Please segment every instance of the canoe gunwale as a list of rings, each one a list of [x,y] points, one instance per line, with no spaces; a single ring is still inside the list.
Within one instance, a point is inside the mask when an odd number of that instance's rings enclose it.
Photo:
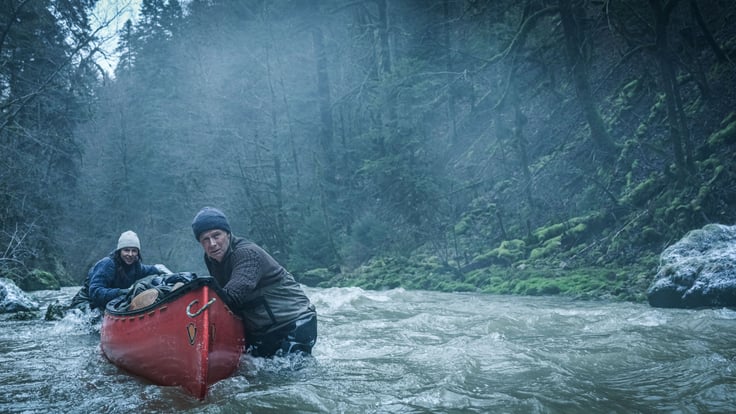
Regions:
[[[232,375],[237,369],[246,344],[241,319],[222,301],[217,283],[211,276],[194,278],[182,286],[161,296],[158,301],[148,306],[132,311],[127,310],[131,298],[124,296],[115,299],[107,307],[103,317],[101,332],[101,349],[106,358],[120,368],[155,384],[165,386],[180,386],[191,395],[201,400],[205,398],[211,385]]]
[[[175,301],[188,293],[198,289],[204,286],[210,287],[214,292],[219,300],[222,300],[221,290],[218,284],[214,278],[210,276],[199,276],[195,275],[193,279],[177,289],[166,294],[150,305],[134,310],[127,309],[131,299],[126,296],[121,296],[110,301],[105,308],[105,313],[112,316],[129,317],[147,314]],[[224,301],[223,302],[226,308],[235,318],[241,319],[238,315],[234,313]]]

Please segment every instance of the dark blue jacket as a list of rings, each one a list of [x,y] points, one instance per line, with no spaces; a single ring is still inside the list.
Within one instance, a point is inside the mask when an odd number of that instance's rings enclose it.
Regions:
[[[128,267],[117,255],[116,250],[108,256],[98,261],[90,270],[87,277],[88,287],[88,293],[91,307],[103,310],[108,302],[123,293],[120,289],[127,289],[136,281],[146,276],[162,273],[153,265],[145,265],[141,263],[140,259]]]

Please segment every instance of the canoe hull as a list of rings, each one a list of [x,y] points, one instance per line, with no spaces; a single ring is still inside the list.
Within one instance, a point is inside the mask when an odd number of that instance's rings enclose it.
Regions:
[[[101,328],[101,349],[105,356],[116,366],[159,385],[170,386],[181,386],[196,398],[205,399],[209,386],[232,375],[238,367],[245,344],[242,321],[232,313],[212,287],[204,285],[189,290],[170,301],[163,302],[135,312],[113,313],[105,311]]]

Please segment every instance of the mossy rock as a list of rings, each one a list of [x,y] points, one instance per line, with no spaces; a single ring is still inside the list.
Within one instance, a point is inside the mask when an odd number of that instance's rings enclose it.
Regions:
[[[551,239],[547,240],[539,247],[532,249],[532,250],[529,256],[529,260],[535,260],[547,256],[551,254],[560,248],[562,244],[562,234]]]
[[[517,239],[512,240],[504,240],[499,246],[473,258],[471,264],[468,268],[473,270],[479,266],[484,266],[498,264],[505,265],[509,265],[525,258],[526,254],[526,244],[523,240]]]
[[[494,249],[496,256],[499,260],[509,264],[513,263],[522,259],[526,256],[526,244],[523,240],[517,239],[512,240],[504,240],[498,248]]]
[[[28,273],[18,286],[25,291],[48,290],[59,290],[61,287],[59,280],[51,273],[40,269],[35,269]]]
[[[465,216],[461,218],[461,219],[454,227],[454,232],[458,235],[463,235],[472,227],[471,218],[467,216]]]
[[[658,241],[662,239],[662,234],[656,229],[650,226],[645,226],[641,228],[639,239],[642,242],[646,243],[650,243]]]
[[[655,176],[651,176],[636,185],[624,198],[623,202],[638,207],[643,207],[657,195],[662,189],[662,183],[660,179]]]
[[[298,282],[311,287],[316,287],[323,283],[328,281],[333,278],[334,274],[329,269],[325,268],[318,268],[316,269],[312,269],[301,274],[295,277]]]
[[[643,89],[641,80],[637,78],[624,85],[622,89],[622,95],[629,100],[631,100],[639,96]]]
[[[365,265],[351,272],[332,277],[332,284],[339,286],[358,286],[366,289],[381,290],[403,287],[413,289],[442,290],[449,289],[441,286],[441,282],[461,282],[462,275],[458,274],[457,270],[447,265],[442,265],[436,256],[418,256],[411,259],[400,257],[378,257],[371,260]],[[326,287],[328,282],[322,282],[319,286]]]
[[[550,240],[559,240],[562,236],[563,240],[563,244],[569,243],[590,230],[599,226],[603,219],[603,215],[597,212],[572,218],[561,223],[557,223],[536,229],[533,233],[533,241],[546,245],[550,244]]]
[[[556,223],[551,225],[537,229],[533,232],[533,236],[535,237],[537,242],[543,242],[552,238],[554,238],[562,234],[569,225],[566,223]]]
[[[736,120],[731,120],[730,122],[723,126],[723,128],[711,134],[707,141],[708,145],[713,148],[719,148],[725,145],[736,143]]]
[[[629,273],[646,274],[638,269],[619,269],[615,271],[606,268],[586,267],[571,269],[565,269],[553,267],[538,266],[534,267],[517,268],[512,278],[505,278],[494,276],[487,279],[488,284],[480,288],[483,293],[504,294],[514,294],[531,296],[548,295],[560,295],[584,299],[584,298],[607,297],[613,299],[641,301],[648,282],[646,280],[638,284],[631,284]]]

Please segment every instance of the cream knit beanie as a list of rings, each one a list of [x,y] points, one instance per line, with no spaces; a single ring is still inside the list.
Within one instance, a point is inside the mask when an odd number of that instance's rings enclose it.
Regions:
[[[117,250],[119,250],[128,247],[128,248],[133,247],[137,248],[140,252],[140,241],[136,233],[131,230],[124,232],[120,235],[117,246]]]

